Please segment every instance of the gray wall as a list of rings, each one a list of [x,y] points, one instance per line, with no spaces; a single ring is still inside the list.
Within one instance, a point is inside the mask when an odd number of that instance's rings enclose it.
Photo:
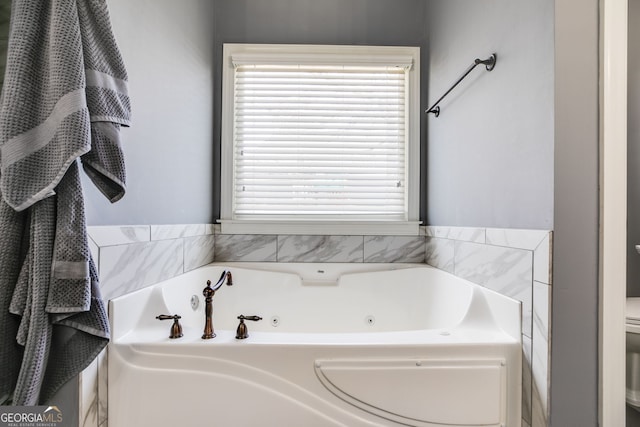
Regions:
[[[635,245],[640,243],[640,193],[640,64],[640,52],[637,48],[640,44],[640,0],[629,0],[628,43],[629,48],[628,55],[628,160],[627,168],[628,174],[627,190],[628,194],[628,204],[627,213],[628,217],[627,272],[627,290],[629,296],[640,297],[640,255],[635,249]]]
[[[88,225],[199,223],[210,223],[213,219],[213,187],[212,108],[213,6],[210,0],[110,0],[109,5],[114,32],[128,69],[133,110],[133,127],[122,130],[128,178],[128,192],[122,200],[112,205],[85,179]]]
[[[221,105],[221,68],[223,43],[269,43],[314,44],[396,45],[421,46],[423,58],[423,85],[426,77],[426,71],[424,55],[427,51],[426,38],[426,26],[424,21],[426,4],[424,0],[227,0],[214,0],[215,52],[215,67],[216,79],[215,84],[214,125],[215,131],[214,142],[216,159],[214,164],[219,166]],[[215,187],[215,213],[219,213],[219,182]],[[425,205],[422,203],[423,218]],[[421,95],[423,105],[425,97]]]
[[[598,70],[598,0],[555,0],[555,107],[554,232],[551,385],[551,423],[555,427],[574,426],[589,427],[598,425],[598,200],[598,147],[599,139]]]
[[[472,2],[465,0],[430,0],[428,9],[430,34],[429,55],[429,106],[439,98],[478,57],[484,59],[496,51],[498,59],[495,69],[489,73],[480,65],[442,101],[440,118],[429,113],[428,128],[428,159],[427,172],[428,224],[537,229],[553,229],[553,0],[487,0]]]
[[[494,51],[500,56],[494,72],[478,71],[444,102],[441,118],[429,118],[428,205],[429,224],[437,225],[548,228],[554,230],[551,387],[551,426],[596,426],[598,418],[598,269],[598,0],[561,0],[538,2],[486,0],[479,2],[456,0],[431,0],[429,6],[432,34],[430,42],[431,69],[429,100],[436,99],[447,85],[444,80],[453,81],[474,57]]]

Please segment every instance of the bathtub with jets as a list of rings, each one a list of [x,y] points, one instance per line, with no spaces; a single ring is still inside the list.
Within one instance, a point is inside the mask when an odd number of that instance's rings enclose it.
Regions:
[[[109,301],[112,338],[108,352],[108,414],[110,427],[135,426],[318,426],[478,426],[519,427],[521,416],[521,303],[443,271],[419,264],[214,263],[149,287]],[[215,282],[228,271],[233,285],[222,284],[212,297],[212,321],[215,338],[203,339],[207,305],[203,292],[207,281]],[[163,314],[168,321],[157,320]]]

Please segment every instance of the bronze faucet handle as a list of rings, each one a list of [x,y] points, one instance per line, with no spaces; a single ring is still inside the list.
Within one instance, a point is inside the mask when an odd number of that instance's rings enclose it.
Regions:
[[[163,315],[165,314],[156,316],[156,319],[161,320],[175,320],[171,327],[169,339],[174,339],[179,338],[183,336],[182,327],[179,322],[179,319],[181,319],[181,316],[177,314],[173,315]]]
[[[257,321],[262,320],[262,317],[258,316],[248,316],[240,315],[236,318],[240,320],[244,320]]]
[[[177,315],[163,315],[165,314],[156,316],[156,319],[161,320],[168,320],[177,319],[181,319],[181,316],[176,314]]]
[[[236,318],[240,320],[240,322],[237,328],[236,335],[236,339],[245,339],[249,336],[247,327],[243,320],[258,321],[263,319],[259,316],[248,316],[240,315]]]

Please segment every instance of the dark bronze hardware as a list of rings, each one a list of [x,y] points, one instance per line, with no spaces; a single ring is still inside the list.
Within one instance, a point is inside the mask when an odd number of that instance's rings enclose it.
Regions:
[[[236,335],[236,339],[245,339],[249,336],[248,334],[248,330],[246,324],[245,325],[244,320],[256,321],[262,320],[262,317],[258,316],[247,316],[241,315],[236,318],[240,320],[240,322],[237,328]]]
[[[169,339],[174,339],[178,338],[183,337],[182,328],[179,322],[182,316],[177,315],[160,315],[155,318],[161,320],[169,320],[173,319],[174,321],[171,327]]]
[[[476,58],[474,62],[456,82],[429,108],[424,112],[429,113],[433,113],[435,117],[439,117],[440,113],[440,108],[438,105],[458,84],[462,82],[467,75],[477,66],[481,64],[485,66],[486,71],[492,71],[495,67],[497,59],[497,54],[493,53],[489,58],[483,60]]]
[[[207,282],[207,286],[203,290],[203,295],[205,298],[205,323],[204,332],[201,339],[213,339],[216,335],[214,331],[212,320],[212,300],[216,290],[218,290],[225,282],[229,286],[233,285],[231,272],[224,270],[221,275],[217,283],[212,288],[210,279]]]
[[[206,286],[203,291],[203,295],[205,298],[205,323],[204,332],[201,339],[210,339],[215,337],[216,335],[213,329],[212,320],[212,299],[215,293],[215,292],[211,287],[211,282],[209,279]]]

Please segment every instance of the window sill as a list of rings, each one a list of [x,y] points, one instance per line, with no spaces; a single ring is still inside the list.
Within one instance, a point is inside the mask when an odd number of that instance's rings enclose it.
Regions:
[[[398,236],[400,235],[415,236],[419,235],[420,221],[321,221],[299,220],[221,220],[217,220],[221,225],[221,234],[234,234],[289,235],[390,235]]]

